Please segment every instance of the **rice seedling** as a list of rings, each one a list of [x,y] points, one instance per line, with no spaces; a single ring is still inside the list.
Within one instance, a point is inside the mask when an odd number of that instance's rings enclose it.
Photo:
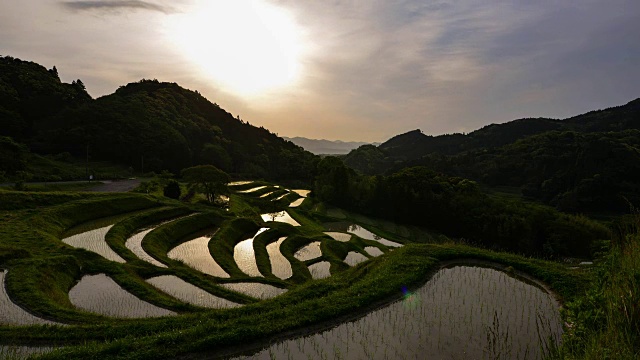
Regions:
[[[12,302],[7,293],[5,287],[5,277],[8,271],[6,270],[0,272],[0,325],[22,325],[45,324],[55,324],[57,323],[37,317],[31,314]]]
[[[294,255],[295,258],[301,261],[305,261],[314,259],[322,256],[322,252],[320,248],[320,241],[316,241],[306,245],[295,252]]]
[[[206,236],[203,236],[181,244],[177,246],[168,252],[167,256],[171,259],[183,262],[186,265],[203,273],[213,276],[223,278],[229,278],[230,276],[215,260],[211,255],[208,245],[213,235]]]
[[[125,246],[132,252],[142,260],[147,262],[155,266],[163,268],[167,268],[168,267],[151,256],[144,250],[142,246],[142,242],[145,236],[156,228],[161,225],[157,225],[137,233],[132,236],[126,240]]]
[[[120,287],[116,282],[104,274],[86,275],[69,291],[69,298],[72,304],[77,307],[86,311],[110,317],[123,318],[139,318],[169,316],[177,315],[175,312],[164,309],[143,301]]]
[[[307,199],[304,197],[297,199],[290,203],[289,207],[294,208],[298,207]]]
[[[287,289],[279,288],[271,285],[259,283],[247,282],[240,282],[236,283],[228,283],[219,285],[230,290],[245,294],[253,297],[259,299],[269,299],[277,296],[287,292]]]
[[[382,250],[380,250],[380,248],[372,246],[368,246],[363,249],[368,253],[368,254],[374,257],[376,257],[384,254]]]
[[[325,232],[323,233],[333,238],[334,240],[342,242],[347,242],[351,239],[352,235],[350,234],[338,232]]]
[[[241,306],[240,304],[231,301],[211,294],[175,276],[169,275],[164,275],[148,279],[146,281],[162,291],[184,302],[194,305],[203,307],[219,309],[226,308],[231,308]]]
[[[290,263],[285,256],[281,253],[280,248],[281,245],[287,237],[281,237],[275,242],[268,244],[266,247],[269,257],[271,266],[271,270],[274,276],[284,280],[292,276],[293,272]]]
[[[300,224],[289,215],[288,212],[284,211],[280,211],[280,212],[261,214],[261,217],[263,221],[268,222],[273,221],[287,223],[293,226],[300,226]]]
[[[350,251],[344,260],[344,262],[350,266],[354,266],[358,264],[368,260],[368,258],[362,254],[358,252]]]
[[[426,356],[436,358],[519,359],[541,359],[544,355],[539,339],[551,339],[557,343],[562,328],[557,304],[549,295],[540,289],[492,269],[461,266],[441,270],[426,284],[414,293],[406,291],[403,299],[388,306],[370,313],[357,320],[339,325],[329,330],[310,335],[304,338],[284,341],[251,355],[250,359],[267,359],[268,353],[277,358],[286,358],[290,355],[294,358],[396,359],[422,359]],[[523,318],[518,314],[522,308],[527,317]]]
[[[257,187],[246,190],[236,191],[239,193],[251,193],[268,187],[266,186],[260,186],[258,187]]]
[[[263,277],[258,268],[256,261],[255,253],[253,245],[254,239],[269,228],[260,228],[253,237],[242,241],[235,245],[234,250],[234,259],[240,270],[246,274],[250,276]]]
[[[308,268],[310,272],[313,279],[322,279],[331,276],[330,271],[330,263],[327,261],[322,261],[311,265],[310,264]]]
[[[67,237],[61,240],[66,244],[74,247],[88,250],[98,254],[109,260],[121,263],[126,263],[126,261],[110,248],[105,239],[106,234],[113,226],[113,224],[106,226],[91,230]]]

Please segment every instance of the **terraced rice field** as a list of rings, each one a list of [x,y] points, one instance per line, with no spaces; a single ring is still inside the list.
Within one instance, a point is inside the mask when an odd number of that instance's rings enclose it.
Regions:
[[[141,300],[132,294],[122,288],[114,281],[103,273],[96,275],[85,275],[69,292],[69,298],[72,304],[82,310],[110,317],[121,318],[141,318],[150,317],[173,316],[177,315],[176,313],[156,306]]]
[[[406,291],[403,299],[352,322],[348,322],[322,332],[277,343],[248,357],[239,357],[235,359],[339,359],[422,359],[426,356],[439,359],[540,359],[545,349],[538,339],[551,339],[558,342],[562,329],[558,305],[552,297],[541,289],[496,270],[477,267],[457,266],[440,270],[433,278],[415,292]]]
[[[5,289],[5,278],[8,272],[9,271],[5,270],[0,272],[0,325],[22,325],[45,324],[54,324],[54,322],[34,316],[17,305],[12,302]]]
[[[359,225],[351,213],[332,208],[331,213],[348,220],[338,223],[320,224],[317,218],[326,219],[327,212],[316,218],[312,209],[321,208],[307,190],[291,190],[244,181],[232,185],[245,189],[230,195],[230,201],[254,199],[256,205],[245,206],[240,217],[235,212],[202,207],[177,209],[175,217],[154,215],[153,208],[112,217],[98,218],[63,231],[47,249],[59,252],[50,260],[57,264],[42,271],[49,283],[61,278],[64,290],[44,312],[30,311],[28,306],[17,306],[5,290],[5,279],[12,269],[0,271],[0,325],[65,325],[59,329],[73,328],[76,322],[88,328],[94,325],[133,324],[122,319],[160,318],[139,321],[141,325],[162,321],[171,322],[158,326],[179,327],[180,321],[161,318],[187,315],[183,319],[225,319],[231,314],[258,313],[261,305],[277,307],[298,294],[299,289],[324,296],[335,287],[345,291],[398,254],[407,253],[417,248],[392,249],[402,247],[405,238],[388,230],[406,228],[377,223],[369,219],[365,228]],[[429,282],[413,293],[407,291],[403,300],[323,332],[280,342],[257,352],[251,358],[313,359],[332,358],[377,359],[422,358],[426,353],[438,358],[494,358],[496,354],[510,358],[541,358],[539,338],[558,340],[561,330],[556,303],[541,289],[492,269],[458,266],[440,270]],[[295,193],[311,203],[295,210],[284,204],[255,200],[273,195],[272,190],[285,193],[282,197]],[[5,354],[26,354],[52,351],[51,347],[36,348],[0,345],[0,358]],[[62,314],[44,319],[32,314],[45,312]],[[85,249],[101,256],[75,250],[68,246]],[[387,240],[367,228],[389,235]],[[217,329],[218,324],[209,323],[204,328]],[[433,258],[425,256],[419,261],[434,262]],[[134,261],[131,253],[144,261]],[[179,336],[182,328],[171,335]],[[390,265],[384,271],[396,268]]]
[[[240,304],[231,301],[211,294],[175,276],[169,275],[165,275],[147,279],[147,282],[164,292],[180,300],[193,305],[204,307],[217,309],[230,308],[241,306]]]

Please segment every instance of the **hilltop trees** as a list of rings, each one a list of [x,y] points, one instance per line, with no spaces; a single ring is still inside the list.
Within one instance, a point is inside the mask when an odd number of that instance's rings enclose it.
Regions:
[[[229,175],[212,165],[201,165],[182,170],[182,176],[184,180],[190,183],[198,188],[198,190],[205,194],[209,202],[213,203],[217,195],[225,192],[227,188],[227,184],[230,180]]]

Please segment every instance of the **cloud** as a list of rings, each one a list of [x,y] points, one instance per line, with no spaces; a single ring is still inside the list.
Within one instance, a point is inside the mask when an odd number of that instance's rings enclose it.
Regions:
[[[66,8],[75,11],[88,11],[101,10],[106,11],[129,10],[143,10],[156,11],[164,13],[171,13],[175,11],[171,8],[147,1],[137,0],[94,0],[92,1],[64,1],[60,3]]]

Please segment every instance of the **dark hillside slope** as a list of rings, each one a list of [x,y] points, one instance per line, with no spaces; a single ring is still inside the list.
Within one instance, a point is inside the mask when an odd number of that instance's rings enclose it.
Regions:
[[[19,143],[26,144],[32,152],[39,154],[68,154],[84,160],[88,153],[91,160],[104,160],[114,162],[144,172],[166,170],[178,173],[182,168],[202,164],[212,164],[227,172],[241,176],[276,180],[287,179],[307,181],[312,179],[317,160],[314,155],[262,128],[253,126],[233,116],[195,91],[185,89],[174,83],[162,83],[155,80],[145,80],[120,87],[115,93],[93,100],[86,92],[80,79],[68,85],[61,82],[55,69],[48,70],[37,64],[6,57],[0,59],[0,136],[8,136]]]
[[[23,141],[34,135],[37,127],[42,120],[58,113],[66,108],[78,106],[92,100],[79,79],[71,84],[61,82],[55,67],[49,70],[42,66],[33,62],[24,61],[7,56],[8,57],[0,57],[0,135],[9,136],[19,141]]]

